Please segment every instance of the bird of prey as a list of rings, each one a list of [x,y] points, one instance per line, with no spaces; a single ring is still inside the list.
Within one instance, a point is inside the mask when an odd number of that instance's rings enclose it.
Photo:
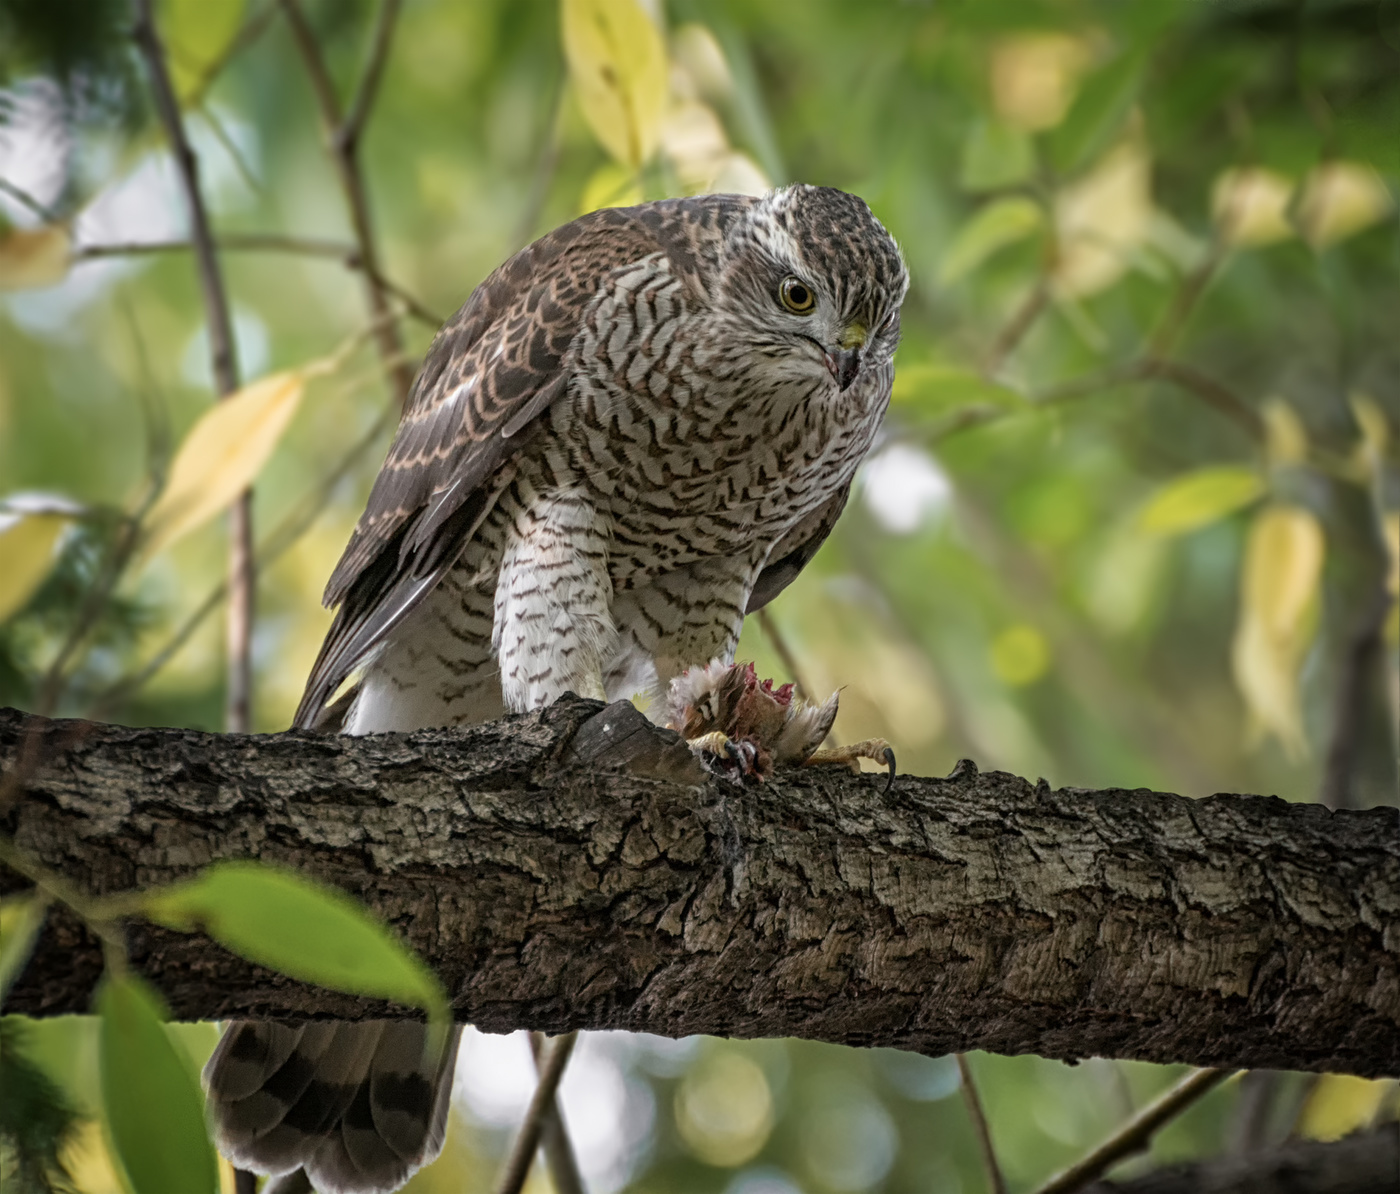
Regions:
[[[907,273],[896,243],[860,198],[835,189],[795,184],[760,196],[710,195],[595,211],[559,228],[516,254],[480,284],[430,347],[390,451],[324,598],[339,609],[306,686],[295,724],[359,734],[474,723],[548,704],[566,692],[610,700],[647,692],[663,698],[676,677],[732,663],[742,621],[794,580],[830,532],[889,402]],[[326,1194],[394,1190],[441,1149],[454,1054],[425,1055],[422,1026],[396,1023],[283,1025],[233,1024],[205,1071],[217,1137],[226,1155],[245,1168],[287,1175]],[[329,703],[355,673],[360,679],[342,699]],[[681,708],[704,703],[687,689]]]

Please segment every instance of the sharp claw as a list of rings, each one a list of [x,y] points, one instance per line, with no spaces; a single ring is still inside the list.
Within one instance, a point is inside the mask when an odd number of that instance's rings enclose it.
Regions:
[[[883,753],[883,761],[887,764],[889,772],[887,781],[884,790],[884,794],[888,794],[892,789],[897,774],[896,761],[895,755],[893,749],[887,745]]]

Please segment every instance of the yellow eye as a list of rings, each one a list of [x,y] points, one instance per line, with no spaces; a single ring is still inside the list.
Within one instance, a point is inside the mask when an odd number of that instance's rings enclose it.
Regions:
[[[806,283],[790,275],[781,282],[779,293],[780,301],[787,310],[798,315],[809,315],[815,308],[816,300],[813,291]]]

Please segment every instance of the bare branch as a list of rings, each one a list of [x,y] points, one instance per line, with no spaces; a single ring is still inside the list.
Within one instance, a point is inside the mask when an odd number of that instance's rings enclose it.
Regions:
[[[983,365],[984,376],[993,377],[998,373],[1005,361],[1021,342],[1047,307],[1050,297],[1049,281],[1042,275],[1037,281],[1003,328],[998,333],[989,349]]]
[[[316,39],[297,0],[279,0],[316,96],[327,147],[338,175],[350,215],[353,234],[366,279],[367,300],[378,329],[376,335],[380,352],[390,372],[400,405],[407,401],[414,375],[402,356],[402,346],[396,324],[384,318],[389,312],[389,292],[383,284],[372,227],[367,192],[358,159],[358,150],[390,41],[399,0],[383,0],[367,64],[351,112],[354,123],[342,120],[339,101]]]
[[[187,137],[152,12],[152,0],[135,0],[136,19],[132,35],[147,65],[155,107],[172,148],[190,219],[191,233],[206,313],[213,374],[218,393],[225,397],[238,389],[231,320],[220,264],[199,181],[198,162]],[[251,492],[245,492],[231,507],[229,522],[230,554],[230,588],[228,616],[226,726],[232,732],[246,732],[250,726],[252,685],[251,647],[255,592]]]
[[[997,1159],[988,1124],[968,1061],[963,1052],[955,1055],[960,1075],[964,1099],[974,1127],[988,1180],[992,1194],[1007,1194],[1006,1183]]]
[[[527,1177],[539,1145],[543,1123],[554,1106],[558,1087],[576,1042],[577,1032],[571,1032],[557,1038],[552,1046],[540,1071],[536,1089],[533,1095],[511,1154],[508,1158],[497,1186],[497,1194],[519,1194]]]
[[[541,1143],[550,1172],[550,1177],[556,1194],[586,1194],[576,1157],[563,1119],[559,1098],[556,1094],[541,1125]],[[538,1077],[547,1051],[545,1034],[533,1031],[528,1037]]]
[[[369,272],[357,247],[342,242],[278,234],[227,234],[217,239],[216,244],[220,251],[267,251],[339,259],[346,268]],[[189,241],[128,242],[83,246],[74,251],[73,263],[122,256],[134,256],[187,250],[193,247]],[[400,300],[408,313],[435,330],[443,324],[444,318],[428,309],[406,289],[376,273],[373,279],[382,289]]]
[[[1136,1115],[1124,1127],[1078,1162],[1061,1172],[1040,1188],[1037,1194],[1074,1194],[1100,1177],[1115,1163],[1146,1148],[1158,1130],[1231,1075],[1231,1071],[1220,1069],[1200,1069],[1189,1075]]]
[[[1132,1179],[1099,1183],[1089,1188],[1089,1194],[1303,1194],[1376,1194],[1400,1189],[1400,1125],[1392,1122],[1372,1131],[1356,1134],[1336,1142],[1295,1141],[1260,1154],[1226,1157],[1175,1165]]]
[[[902,776],[887,797],[881,779],[810,767],[783,772],[758,790],[707,779],[686,747],[631,707],[568,698],[545,710],[464,729],[356,737],[303,733],[245,736],[91,725],[79,744],[62,747],[67,723],[40,721],[44,767],[26,779],[0,827],[38,863],[99,895],[172,882],[217,858],[260,856],[346,889],[403,932],[454,993],[455,1015],[488,1031],[617,1028],[673,1035],[784,1036],[903,1048],[932,1055],[971,1050],[1387,1075],[1400,1070],[1400,954],[1387,927],[1400,921],[1400,831],[1393,809],[1338,810],[1238,795],[1196,800],[1145,791],[1056,789],[966,765],[946,780]],[[396,1014],[382,1004],[299,985],[245,963],[200,937],[132,923],[131,963],[161,988],[177,1018],[361,1018]],[[11,996],[12,1011],[48,1015],[85,1010],[103,959],[68,914],[56,911]],[[0,769],[8,770],[35,718],[0,713]]]
[[[357,89],[337,135],[338,145],[352,153],[362,132],[375,99],[389,51],[402,0],[381,0],[370,42],[370,46]]]

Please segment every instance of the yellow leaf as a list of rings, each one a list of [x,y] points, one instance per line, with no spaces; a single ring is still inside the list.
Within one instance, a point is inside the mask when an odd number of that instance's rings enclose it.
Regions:
[[[198,91],[208,70],[222,55],[238,32],[242,21],[245,0],[160,0],[159,23],[167,48],[172,80],[181,103],[187,103]]]
[[[672,106],[661,128],[660,143],[682,183],[689,188],[707,189],[721,170],[730,151],[727,137],[716,115],[708,105],[695,101],[685,101]]]
[[[1265,487],[1262,479],[1253,469],[1242,466],[1217,466],[1199,469],[1173,479],[1154,495],[1138,516],[1138,527],[1145,532],[1161,535],[1184,534],[1214,522],[1252,502],[1262,495]]]
[[[636,171],[650,158],[657,144],[668,95],[668,60],[659,30],[636,0],[561,0],[561,25],[565,52],[582,111],[598,140],[615,159]]]
[[[300,369],[275,374],[250,384],[217,403],[196,422],[177,451],[166,487],[148,516],[143,558],[149,558],[222,512],[252,482],[266,462],[294,414],[312,369]]]
[[[1098,292],[1115,283],[1130,266],[1133,256],[1151,232],[1153,214],[1150,190],[1150,160],[1142,147],[1131,139],[1108,153],[1090,174],[1061,190],[1054,209],[1059,245],[1054,280],[1058,295],[1079,299]]]
[[[1293,237],[1295,230],[1288,218],[1288,204],[1293,191],[1293,183],[1283,176],[1263,168],[1229,169],[1220,175],[1212,189],[1212,210],[1214,218],[1226,243],[1236,246],[1248,247],[1265,245]]]
[[[1363,162],[1333,161],[1319,166],[1306,178],[1298,212],[1298,219],[1307,240],[1316,248],[1323,248],[1347,238],[1386,217],[1393,209],[1394,203],[1386,185],[1371,166]]]
[[[642,194],[636,175],[626,167],[613,163],[606,163],[597,169],[586,184],[580,200],[580,214],[607,207],[630,206],[641,202]]]
[[[71,238],[68,228],[62,224],[49,224],[31,228],[11,228],[0,236],[0,290],[16,290],[54,285],[65,277],[70,262]]]
[[[1028,131],[1037,131],[1055,126],[1063,119],[1076,90],[1079,77],[1092,58],[1092,50],[1088,40],[1057,33],[1017,34],[999,41],[993,49],[990,64],[990,79],[993,103],[998,115],[1012,127]]]
[[[1364,442],[1371,451],[1378,455],[1384,452],[1390,436],[1389,422],[1384,411],[1374,399],[1365,394],[1353,394],[1350,399],[1350,405],[1354,416],[1362,432]]]
[[[1316,602],[1325,551],[1324,533],[1316,517],[1301,507],[1273,503],[1255,515],[1246,543],[1240,586],[1240,613],[1232,649],[1232,671],[1248,707],[1255,737],[1260,732],[1274,734],[1292,760],[1303,757],[1307,750],[1298,691],[1298,670],[1315,625]]]
[[[1291,406],[1281,399],[1273,398],[1265,402],[1262,409],[1266,436],[1266,453],[1271,464],[1299,464],[1306,460],[1309,446],[1306,431],[1302,422]]]
[[[47,513],[27,513],[16,516],[0,514],[0,623],[23,608],[50,570],[59,536],[69,520],[61,514]]]
[[[1371,1080],[1343,1074],[1326,1074],[1321,1076],[1308,1098],[1301,1115],[1298,1130],[1303,1136],[1322,1141],[1335,1141],[1371,1124],[1385,1096],[1396,1085],[1390,1080]]]
[[[991,657],[993,669],[999,678],[1011,687],[1022,687],[1033,683],[1046,673],[1051,662],[1050,648],[1043,634],[1034,627],[1024,624],[1010,626],[995,637],[991,645]]]

